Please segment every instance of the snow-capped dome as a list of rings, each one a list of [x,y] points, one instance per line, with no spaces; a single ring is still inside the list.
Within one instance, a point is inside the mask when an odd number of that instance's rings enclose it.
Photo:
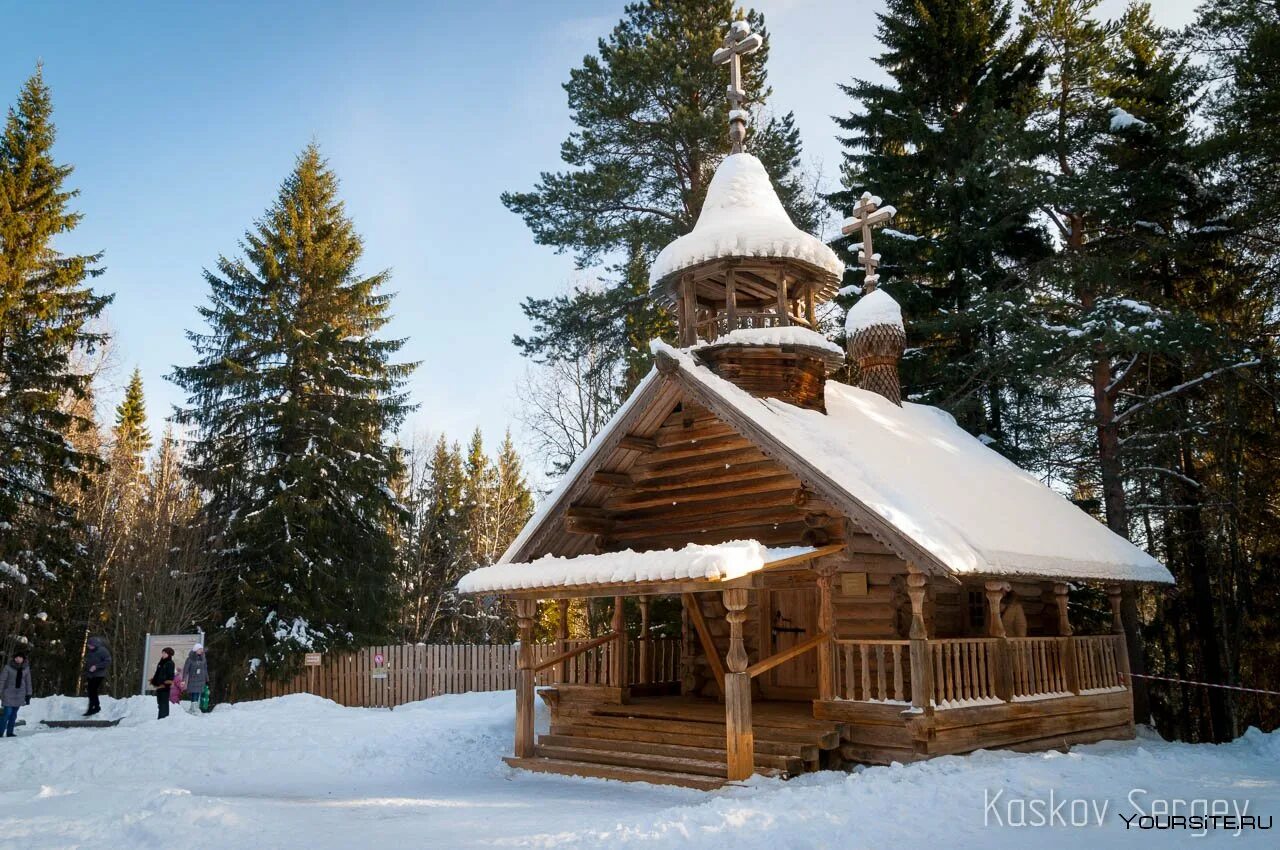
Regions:
[[[900,305],[882,289],[876,289],[863,297],[851,307],[847,314],[845,323],[846,331],[851,334],[859,330],[876,325],[888,325],[903,328],[903,320]]]
[[[650,277],[653,284],[680,270],[706,261],[727,257],[759,257],[795,259],[821,269],[837,277],[843,275],[844,265],[825,243],[795,226],[782,205],[761,162],[751,154],[737,153],[726,157],[714,174],[699,218],[693,230],[665,247],[653,263]]]

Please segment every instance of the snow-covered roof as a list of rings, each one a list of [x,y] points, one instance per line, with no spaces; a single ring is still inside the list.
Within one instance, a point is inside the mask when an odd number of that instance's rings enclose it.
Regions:
[[[750,346],[788,346],[797,345],[820,349],[841,357],[845,354],[843,349],[820,333],[797,325],[763,328],[744,328],[736,329],[720,336],[711,342],[701,342],[691,348],[698,348],[731,344]]]
[[[679,550],[669,549],[643,552],[625,551],[567,557],[545,556],[524,564],[501,563],[471,571],[458,584],[459,592],[467,593],[533,590],[548,588],[695,580],[710,581],[727,581],[753,573],[770,563],[800,556],[813,551],[812,547],[768,548],[753,540],[738,540],[714,545],[690,544]]]
[[[694,229],[665,247],[652,265],[650,277],[654,284],[675,272],[706,261],[727,257],[758,257],[795,259],[824,270],[837,277],[843,274],[844,265],[825,243],[795,226],[784,209],[761,162],[751,154],[740,153],[727,156],[713,175],[702,210]]]
[[[1076,507],[1071,502],[959,427],[951,416],[936,408],[908,403],[898,407],[880,395],[833,381],[826,382],[826,414],[771,399],[756,398],[697,362],[694,355],[655,340],[654,353],[676,360],[681,377],[691,380],[716,402],[717,413],[735,413],[772,441],[784,465],[790,457],[827,479],[899,536],[954,573],[1008,575],[1170,583],[1173,577],[1161,563]]]
[[[902,329],[903,321],[900,305],[882,289],[876,289],[863,297],[851,307],[847,314],[845,323],[846,331],[852,333],[876,325],[892,325]]]

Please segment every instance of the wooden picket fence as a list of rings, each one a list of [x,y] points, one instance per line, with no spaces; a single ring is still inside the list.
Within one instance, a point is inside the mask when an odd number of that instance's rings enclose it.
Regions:
[[[320,666],[305,667],[292,679],[268,682],[263,696],[274,697],[307,692],[330,699],[345,706],[389,708],[443,694],[515,689],[517,645],[513,644],[374,645],[351,653],[322,655]],[[679,674],[679,640],[657,639],[649,641],[647,682],[675,681]],[[566,670],[566,682],[592,684],[603,680],[607,673],[604,655],[593,663],[585,661]],[[551,658],[561,652],[559,643],[534,644],[535,662]],[[633,683],[641,681],[636,641],[630,642],[629,680]],[[538,685],[549,685],[561,680],[558,665],[538,673]],[[376,663],[379,654],[383,657],[380,668]]]

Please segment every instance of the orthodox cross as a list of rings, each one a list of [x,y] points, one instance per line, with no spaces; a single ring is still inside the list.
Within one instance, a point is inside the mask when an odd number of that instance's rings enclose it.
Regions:
[[[896,213],[896,209],[889,205],[881,206],[882,199],[873,195],[869,192],[864,192],[853,209],[851,217],[844,220],[841,230],[842,234],[849,235],[861,230],[862,246],[859,251],[858,263],[863,265],[865,272],[863,294],[868,294],[876,289],[879,278],[876,271],[881,257],[873,252],[872,243],[872,228],[887,223]]]
[[[742,108],[747,95],[742,87],[741,56],[754,53],[764,44],[761,34],[752,33],[748,22],[740,20],[732,23],[721,47],[713,53],[712,62],[717,65],[729,64],[730,68],[730,82],[726,93],[730,104],[729,120],[730,124],[731,153],[742,153],[748,116],[746,110]]]

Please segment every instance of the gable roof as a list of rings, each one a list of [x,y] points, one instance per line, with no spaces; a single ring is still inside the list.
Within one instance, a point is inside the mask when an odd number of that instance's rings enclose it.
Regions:
[[[826,382],[826,414],[774,400],[755,397],[701,365],[692,353],[654,341],[657,366],[586,451],[502,557],[500,564],[531,555],[525,549],[554,518],[608,449],[662,387],[674,383],[744,435],[905,560],[937,573],[1170,583],[1173,578],[1162,564],[1082,511],[1047,486],[961,429],[949,415],[935,408],[907,403],[900,408],[879,395],[832,381]]]

